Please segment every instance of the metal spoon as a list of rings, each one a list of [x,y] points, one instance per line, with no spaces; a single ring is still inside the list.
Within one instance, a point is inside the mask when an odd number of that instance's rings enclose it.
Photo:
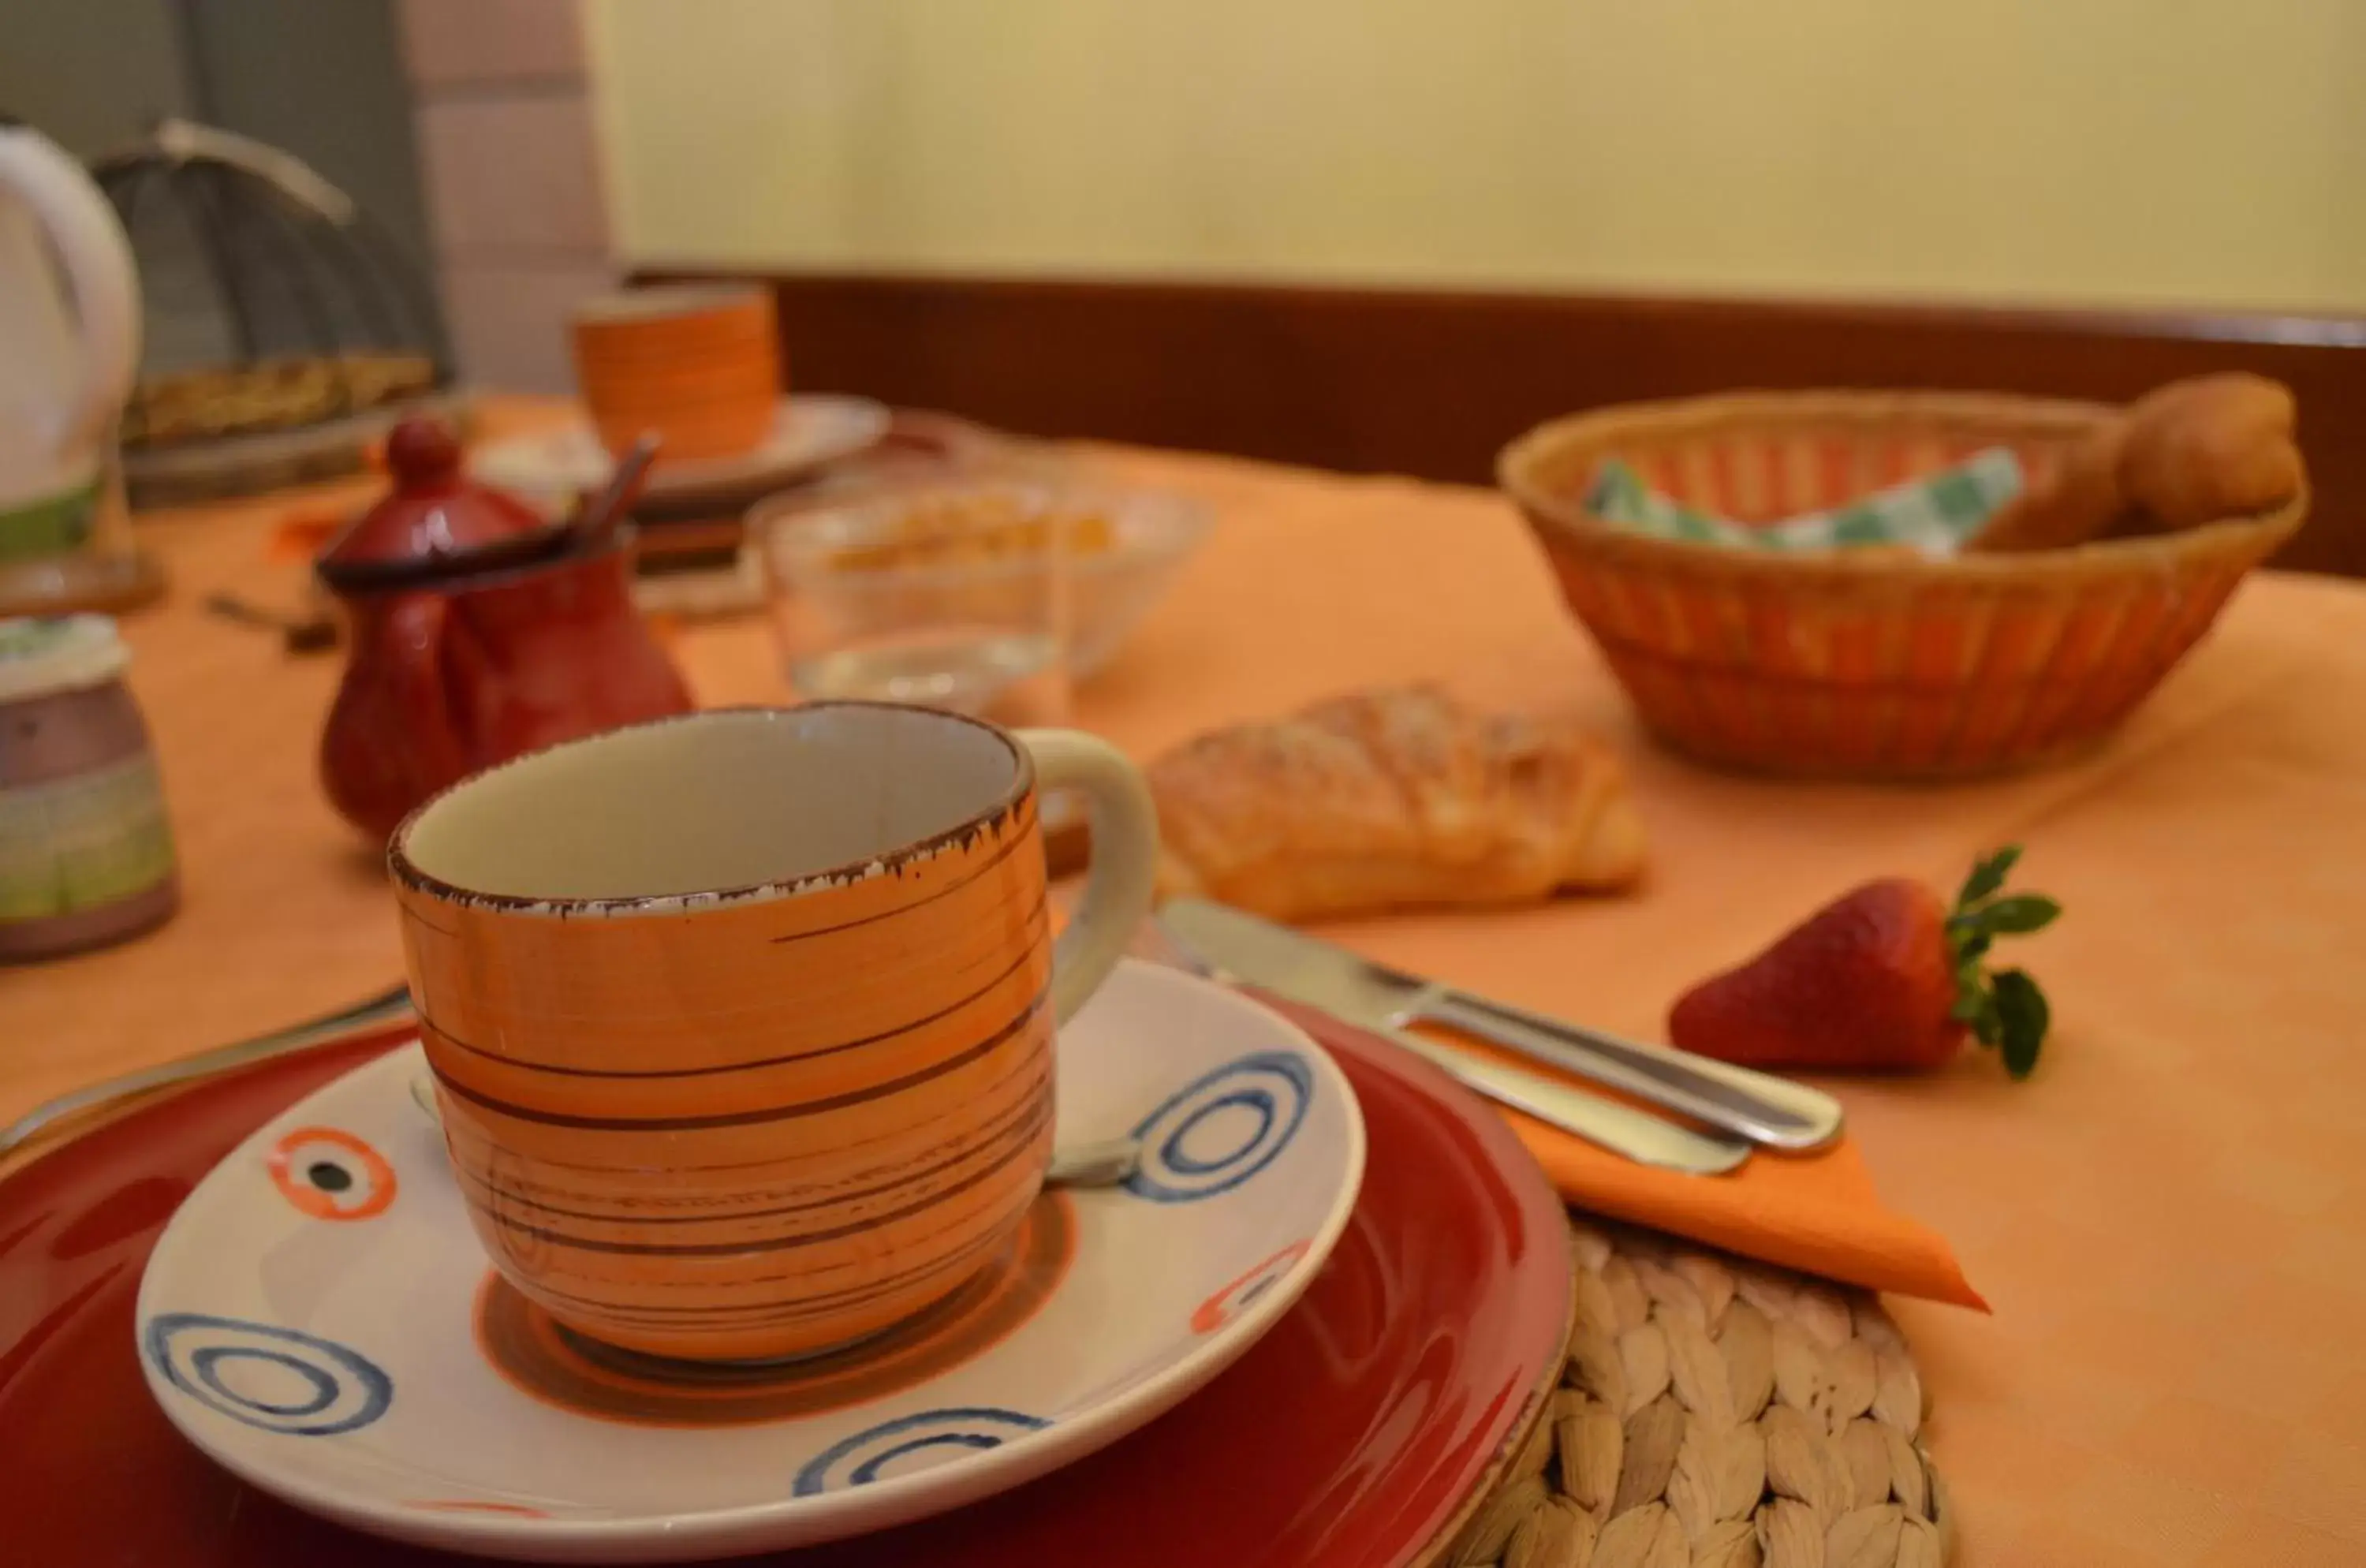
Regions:
[[[368,1026],[396,1023],[411,1015],[409,987],[400,984],[358,1004],[280,1030],[86,1087],[41,1104],[0,1130],[0,1157],[5,1157],[52,1124],[114,1101],[292,1052]],[[1133,1174],[1140,1162],[1140,1142],[1121,1137],[1055,1149],[1046,1179],[1049,1184],[1078,1189],[1120,1185]],[[412,1074],[409,1087],[411,1099],[431,1119],[440,1122],[429,1074]]]
[[[356,1032],[369,1025],[395,1023],[410,1013],[408,987],[400,985],[356,1005],[277,1031],[130,1074],[53,1099],[0,1130],[0,1156],[5,1156],[47,1127],[75,1113],[93,1110],[122,1098],[153,1090],[302,1048],[334,1035]]]
[[[1046,1184],[1082,1190],[1121,1185],[1133,1176],[1140,1167],[1143,1151],[1142,1141],[1128,1136],[1055,1148],[1045,1177]]]
[[[648,469],[660,446],[657,435],[643,434],[618,461],[606,485],[591,498],[569,525],[569,547],[588,554],[608,544],[624,522],[641,491]]]

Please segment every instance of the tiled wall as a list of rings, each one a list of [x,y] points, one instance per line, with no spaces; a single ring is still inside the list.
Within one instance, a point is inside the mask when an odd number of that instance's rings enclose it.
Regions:
[[[579,0],[401,0],[400,14],[440,286],[462,375],[479,388],[556,392],[571,388],[566,319],[575,301],[611,285],[615,276],[592,107]]]

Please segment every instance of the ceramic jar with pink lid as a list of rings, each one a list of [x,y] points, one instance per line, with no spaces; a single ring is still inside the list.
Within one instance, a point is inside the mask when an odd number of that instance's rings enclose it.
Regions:
[[[130,657],[110,618],[96,615],[0,621],[0,962],[45,958],[119,941],[163,922],[177,906],[175,859],[160,776],[142,716],[122,677]]]

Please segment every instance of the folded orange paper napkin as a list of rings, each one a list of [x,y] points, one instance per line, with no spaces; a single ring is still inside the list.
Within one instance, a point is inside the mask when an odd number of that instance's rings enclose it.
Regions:
[[[1564,1198],[1577,1208],[1716,1246],[1740,1255],[1867,1287],[1988,1311],[1943,1237],[1882,1203],[1854,1144],[1847,1135],[1811,1156],[1757,1152],[1734,1173],[1715,1177],[1692,1176],[1636,1164],[1515,1111],[1504,1114]],[[1259,993],[1261,998],[1321,1041],[1358,1032],[1330,1016]]]

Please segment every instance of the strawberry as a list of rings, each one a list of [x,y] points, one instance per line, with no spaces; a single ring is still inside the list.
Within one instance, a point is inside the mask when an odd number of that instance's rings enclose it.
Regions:
[[[1956,1053],[1967,1033],[2000,1050],[2011,1077],[2023,1078],[2034,1069],[2051,1014],[2035,983],[2019,968],[1987,974],[1981,962],[1995,937],[2040,931],[2060,913],[2056,901],[2037,895],[1999,896],[2020,850],[2011,845],[1977,863],[1952,909],[1931,886],[1895,877],[1864,884],[1821,909],[1749,962],[1698,984],[1677,1001],[1669,1017],[1670,1039],[1682,1049],[1751,1066],[1922,1070],[1942,1066]]]

